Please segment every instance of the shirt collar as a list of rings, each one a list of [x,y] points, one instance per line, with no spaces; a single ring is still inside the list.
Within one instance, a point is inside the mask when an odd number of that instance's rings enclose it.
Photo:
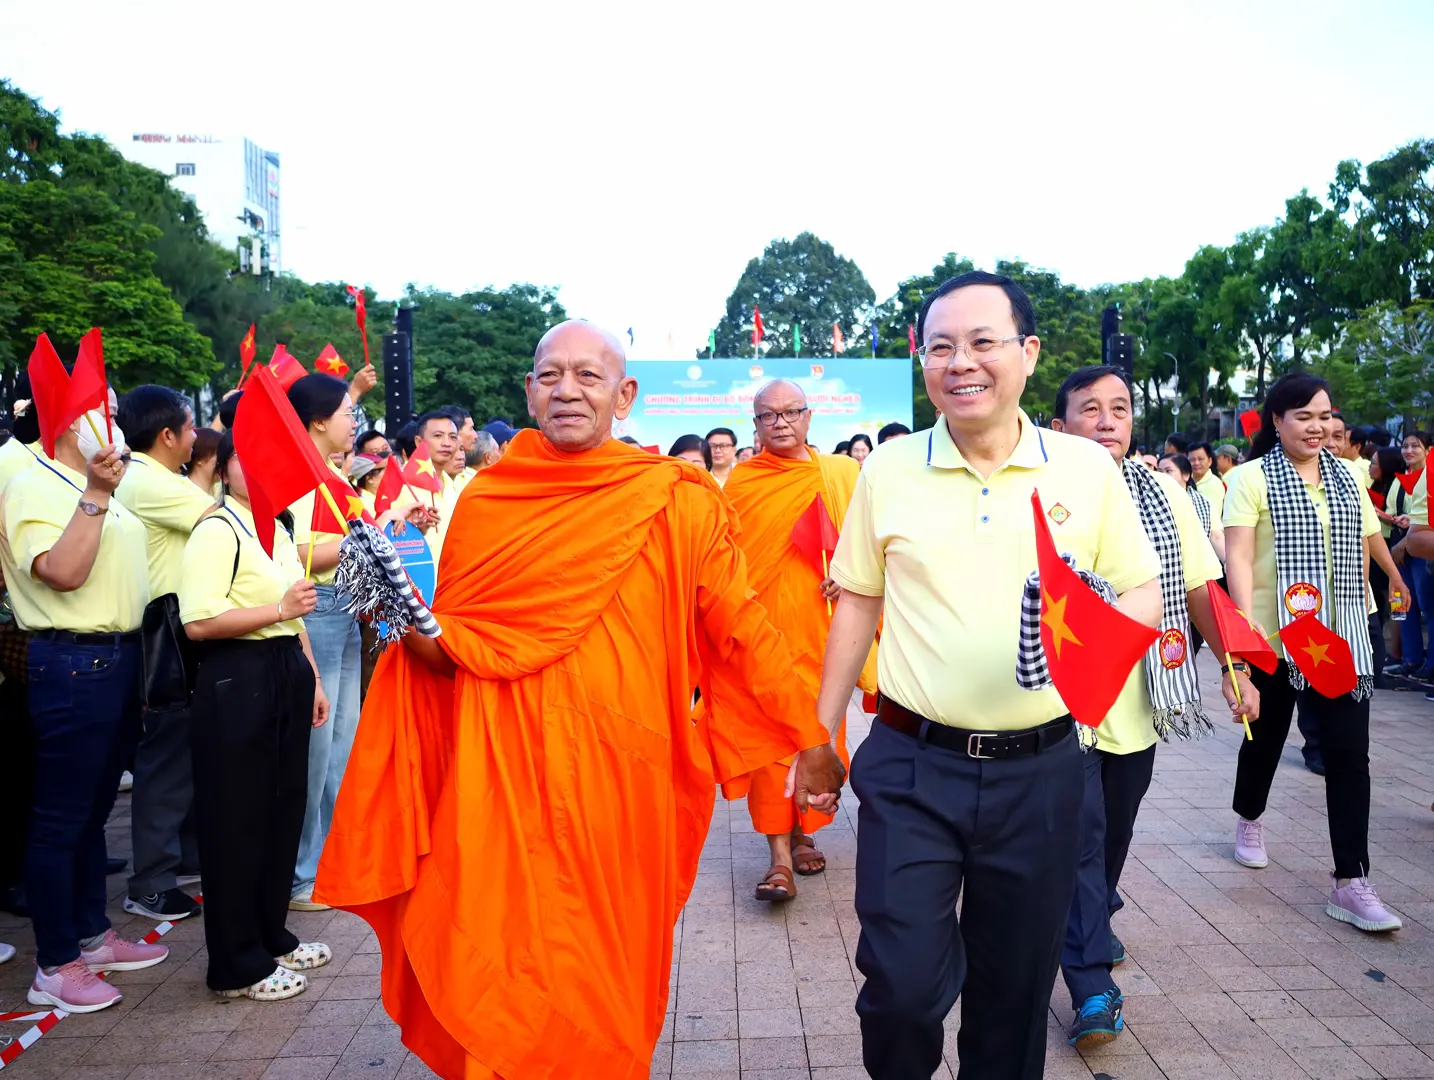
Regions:
[[[1018,410],[1021,432],[1017,445],[1001,468],[1014,467],[1034,469],[1042,466],[1049,460],[1041,431],[1022,410]],[[928,436],[927,465],[935,468],[972,471],[950,435],[945,415],[939,416]]]

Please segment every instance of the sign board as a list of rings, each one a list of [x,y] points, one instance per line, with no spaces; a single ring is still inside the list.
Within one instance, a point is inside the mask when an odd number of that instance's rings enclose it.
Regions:
[[[406,524],[401,534],[394,535],[395,523],[389,523],[383,530],[390,539],[412,583],[426,606],[432,604],[436,587],[436,564],[431,550],[423,534],[414,526]]]

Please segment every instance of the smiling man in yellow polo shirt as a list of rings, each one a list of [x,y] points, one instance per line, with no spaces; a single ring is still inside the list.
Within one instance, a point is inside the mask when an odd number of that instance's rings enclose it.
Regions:
[[[925,302],[916,325],[928,394],[941,413],[933,429],[880,445],[865,461],[830,572],[843,591],[830,628],[818,714],[835,731],[885,609],[878,662],[879,718],[852,761],[852,788],[860,798],[855,904],[862,929],[856,963],[867,979],[858,998],[865,1066],[875,1080],[927,1080],[941,1063],[944,1015],[961,994],[960,1074],[990,1080],[1038,1080],[1044,1069],[1047,1009],[1075,882],[1083,792],[1082,761],[1068,711],[1055,690],[1022,691],[1016,677],[1023,591],[1037,561],[1030,513],[1033,488],[1040,492],[1058,549],[1112,584],[1123,612],[1152,627],[1161,619],[1158,558],[1143,533],[1134,502],[1105,450],[1090,441],[1039,429],[1020,409],[1019,399],[1040,355],[1034,313],[1026,293],[1007,277],[972,271],[944,283]],[[955,901],[964,894],[959,926]]]
[[[1093,441],[1106,449],[1137,502],[1142,530],[1160,555],[1163,609],[1160,638],[1129,676],[1119,698],[1097,730],[1098,745],[1085,756],[1085,803],[1082,816],[1081,856],[1061,964],[1076,1016],[1068,1041],[1082,1049],[1115,1039],[1123,1028],[1123,997],[1111,970],[1125,959],[1125,949],[1111,929],[1110,916],[1122,906],[1117,890],[1140,804],[1152,778],[1156,746],[1161,738],[1199,736],[1210,723],[1203,711],[1190,640],[1193,623],[1223,662],[1224,654],[1206,583],[1219,578],[1223,571],[1188,494],[1165,473],[1151,471],[1127,457],[1132,435],[1134,394],[1128,377],[1120,368],[1101,365],[1078,369],[1065,379],[1057,393],[1052,428]],[[1223,692],[1233,711],[1257,719],[1258,695],[1248,677],[1248,666],[1237,662],[1224,672]],[[1239,680],[1242,703],[1235,709],[1234,678]]]

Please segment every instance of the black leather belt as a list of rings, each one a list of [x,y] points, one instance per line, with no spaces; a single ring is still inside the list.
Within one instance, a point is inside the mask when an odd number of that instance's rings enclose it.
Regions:
[[[54,641],[60,643],[93,646],[112,645],[127,642],[140,642],[141,632],[137,630],[125,632],[99,633],[79,633],[58,629],[36,630],[33,635],[37,639]]]
[[[877,719],[900,732],[977,760],[1005,760],[1033,755],[1053,747],[1069,736],[1073,729],[1073,719],[1067,715],[1037,727],[1018,731],[998,732],[981,732],[952,727],[932,721],[883,696],[878,701]]]

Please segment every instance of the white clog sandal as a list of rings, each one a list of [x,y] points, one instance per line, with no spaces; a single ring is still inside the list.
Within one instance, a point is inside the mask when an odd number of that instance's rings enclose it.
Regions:
[[[307,989],[307,979],[302,975],[286,969],[281,966],[263,980],[248,987],[235,990],[219,991],[218,996],[226,998],[247,998],[261,1002],[273,1002],[296,997]]]
[[[302,943],[289,953],[274,959],[282,967],[292,971],[301,971],[319,968],[328,964],[332,959],[332,950],[327,944],[320,942]]]

